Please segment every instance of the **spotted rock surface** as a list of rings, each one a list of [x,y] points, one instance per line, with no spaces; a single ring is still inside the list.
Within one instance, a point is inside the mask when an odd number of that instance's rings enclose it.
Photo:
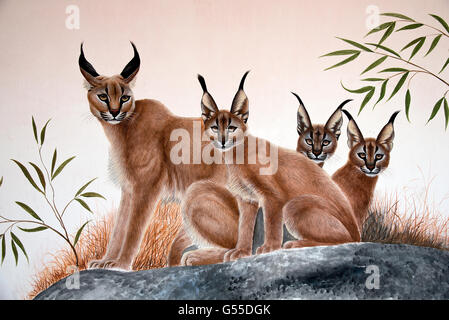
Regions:
[[[250,257],[233,262],[204,266],[167,268],[133,272],[126,272],[96,269],[79,272],[79,289],[72,288],[77,282],[72,278],[63,279],[38,295],[35,299],[274,299],[449,299],[449,252],[430,248],[394,244],[352,243],[343,245],[284,250]]]

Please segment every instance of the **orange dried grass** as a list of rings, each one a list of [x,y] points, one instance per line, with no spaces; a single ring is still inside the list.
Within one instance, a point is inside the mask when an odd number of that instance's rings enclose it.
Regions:
[[[431,247],[445,250],[449,250],[449,218],[442,218],[438,212],[428,200],[428,188],[421,197],[402,197],[402,210],[399,205],[401,200],[397,193],[379,198],[375,198],[371,206],[362,228],[362,242],[368,242],[392,243],[401,244],[408,244],[418,246]]]
[[[133,270],[144,270],[156,268],[161,268],[167,265],[167,256],[170,246],[180,227],[182,222],[179,205],[175,203],[165,203],[160,200],[150,220],[149,226],[142,241],[139,252],[132,266]],[[114,224],[114,214],[109,214],[87,227],[81,236],[76,246],[79,258],[78,270],[85,270],[89,261],[102,258],[105,252]],[[74,271],[71,267],[75,265],[75,259],[72,251],[68,248],[64,248],[52,255],[52,261],[36,274],[31,281],[32,285],[32,289],[28,296],[29,300],[33,298],[42,291],[46,289],[53,284],[69,275]]]

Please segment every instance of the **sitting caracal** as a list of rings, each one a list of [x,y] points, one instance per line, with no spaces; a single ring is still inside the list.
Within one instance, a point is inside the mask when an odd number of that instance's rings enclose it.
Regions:
[[[325,125],[317,124],[312,124],[308,113],[301,99],[297,94],[292,92],[295,95],[299,102],[299,106],[297,112],[297,131],[299,135],[296,151],[303,154],[316,163],[321,167],[323,167],[325,161],[331,157],[335,153],[341,131],[341,127],[343,123],[342,109],[351,99],[346,100],[340,104],[327,121]]]
[[[248,134],[246,122],[249,114],[248,99],[243,88],[247,73],[244,74],[230,110],[219,110],[207,89],[203,76],[198,77],[203,90],[203,97],[201,103],[205,132],[213,141],[214,148],[221,152],[226,160],[228,176],[227,190],[237,198],[239,212],[237,229],[236,223],[225,224],[229,221],[235,221],[235,217],[224,216],[217,212],[212,211],[198,215],[197,211],[187,211],[188,215],[183,217],[190,226],[193,240],[199,238],[211,244],[217,243],[216,238],[225,233],[238,235],[235,248],[229,247],[224,256],[225,261],[237,259],[251,254],[252,239],[257,208],[262,207],[264,215],[265,240],[262,246],[257,249],[257,253],[265,253],[281,248],[282,238],[283,213],[288,219],[287,227],[293,235],[305,239],[303,245],[293,244],[297,246],[332,244],[360,241],[360,233],[350,204],[343,193],[326,172],[303,155],[291,150],[276,147],[267,141]],[[261,174],[261,169],[267,165],[261,162],[258,156],[260,149],[270,150],[270,156],[276,156],[279,168],[269,174]],[[214,248],[207,250],[188,252],[183,257],[184,261],[192,258],[197,262],[201,260],[201,255],[214,256]],[[210,195],[205,188],[199,189],[191,198],[201,202],[201,198],[208,200]],[[222,229],[218,236],[201,226],[214,225],[214,230]],[[244,151],[244,162],[237,158],[239,149]],[[224,248],[218,246],[216,257],[223,256]],[[255,148],[248,147],[255,140]],[[256,159],[255,163],[251,163],[248,159]],[[185,203],[195,203],[191,200]],[[197,222],[201,220],[201,225]]]
[[[395,112],[380,132],[377,138],[364,138],[356,123],[348,111],[343,110],[349,120],[347,129],[349,152],[349,158],[346,164],[333,174],[332,179],[339,185],[350,201],[360,229],[366,216],[372,198],[379,174],[388,167],[390,159],[390,153],[393,147],[394,131],[393,123],[399,111]]]

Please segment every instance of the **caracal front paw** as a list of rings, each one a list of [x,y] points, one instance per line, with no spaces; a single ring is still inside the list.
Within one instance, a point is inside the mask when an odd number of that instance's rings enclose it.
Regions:
[[[93,260],[88,263],[88,268],[91,269],[116,269],[131,270],[131,264],[122,262],[118,259],[106,258],[99,260]]]
[[[264,244],[257,249],[256,252],[258,254],[262,254],[271,252],[277,250],[281,248],[281,245],[279,244],[274,244],[268,243],[270,244]]]
[[[224,256],[223,262],[225,262],[234,261],[242,258],[247,257],[251,255],[251,249],[239,249],[235,248],[226,252]]]

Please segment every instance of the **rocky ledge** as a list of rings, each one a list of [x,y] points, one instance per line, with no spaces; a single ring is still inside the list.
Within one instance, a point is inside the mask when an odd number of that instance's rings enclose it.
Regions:
[[[234,262],[203,266],[166,268],[134,272],[125,272],[110,270],[86,270],[56,283],[38,295],[35,299],[219,299],[449,299],[449,252],[436,249],[396,244],[353,243],[341,245],[285,250],[281,250],[267,254],[254,256]]]

